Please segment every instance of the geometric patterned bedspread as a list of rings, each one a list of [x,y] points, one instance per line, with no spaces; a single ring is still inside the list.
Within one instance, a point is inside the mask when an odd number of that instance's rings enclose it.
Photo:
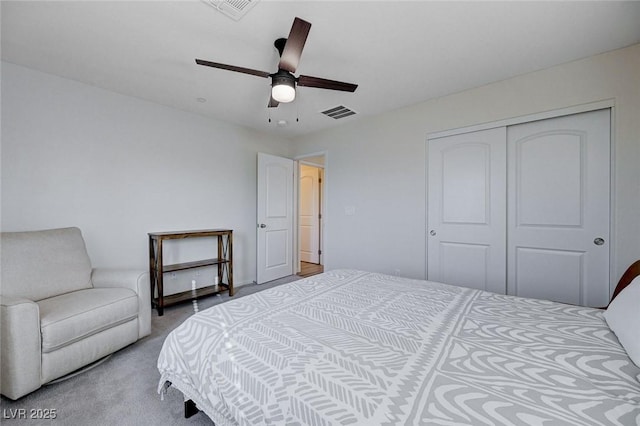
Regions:
[[[159,357],[160,393],[169,381],[219,426],[235,425],[640,425],[640,369],[633,364],[604,321],[601,310],[508,296],[448,285],[351,270],[332,271],[220,304],[195,314],[168,335]]]

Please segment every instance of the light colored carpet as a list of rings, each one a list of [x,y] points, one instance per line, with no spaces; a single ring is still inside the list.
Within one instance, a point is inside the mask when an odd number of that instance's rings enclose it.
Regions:
[[[163,402],[156,391],[160,377],[156,365],[159,352],[168,333],[194,313],[195,304],[186,303],[166,308],[161,318],[153,311],[151,335],[115,353],[103,363],[88,371],[64,381],[44,387],[16,401],[2,397],[0,401],[0,423],[21,425],[162,425],[213,425],[212,421],[201,412],[188,419],[184,418],[184,402],[182,393],[170,387]],[[261,285],[249,284],[237,288],[234,299],[300,279],[300,276],[290,276]],[[227,294],[200,299],[197,303],[198,309],[202,310],[230,299]],[[55,410],[57,417],[53,420],[30,419],[31,410]]]

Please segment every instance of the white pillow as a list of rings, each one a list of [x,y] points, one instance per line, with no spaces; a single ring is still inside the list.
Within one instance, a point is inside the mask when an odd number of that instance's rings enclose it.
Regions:
[[[614,298],[604,313],[604,317],[611,330],[613,331],[631,359],[640,368],[640,276],[638,276],[622,291]]]

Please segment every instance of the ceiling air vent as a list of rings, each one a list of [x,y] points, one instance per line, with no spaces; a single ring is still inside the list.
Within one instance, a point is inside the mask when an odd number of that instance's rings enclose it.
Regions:
[[[213,7],[220,12],[228,16],[237,21],[245,15],[259,0],[201,0],[205,3]]]
[[[356,114],[354,111],[344,106],[341,105],[321,112],[321,113],[326,115],[327,116],[335,119],[339,119],[347,117]]]

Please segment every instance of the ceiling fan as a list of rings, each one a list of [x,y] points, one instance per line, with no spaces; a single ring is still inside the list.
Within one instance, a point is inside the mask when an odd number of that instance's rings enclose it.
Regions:
[[[350,92],[354,92],[358,86],[354,84],[303,75],[296,77],[292,74],[296,71],[311,25],[311,23],[296,17],[291,28],[288,38],[277,39],[274,44],[280,55],[280,59],[277,72],[273,73],[198,59],[195,60],[197,64],[232,71],[253,75],[266,78],[270,76],[272,83],[271,98],[267,107],[276,107],[281,103],[293,102],[296,92],[295,85]]]

